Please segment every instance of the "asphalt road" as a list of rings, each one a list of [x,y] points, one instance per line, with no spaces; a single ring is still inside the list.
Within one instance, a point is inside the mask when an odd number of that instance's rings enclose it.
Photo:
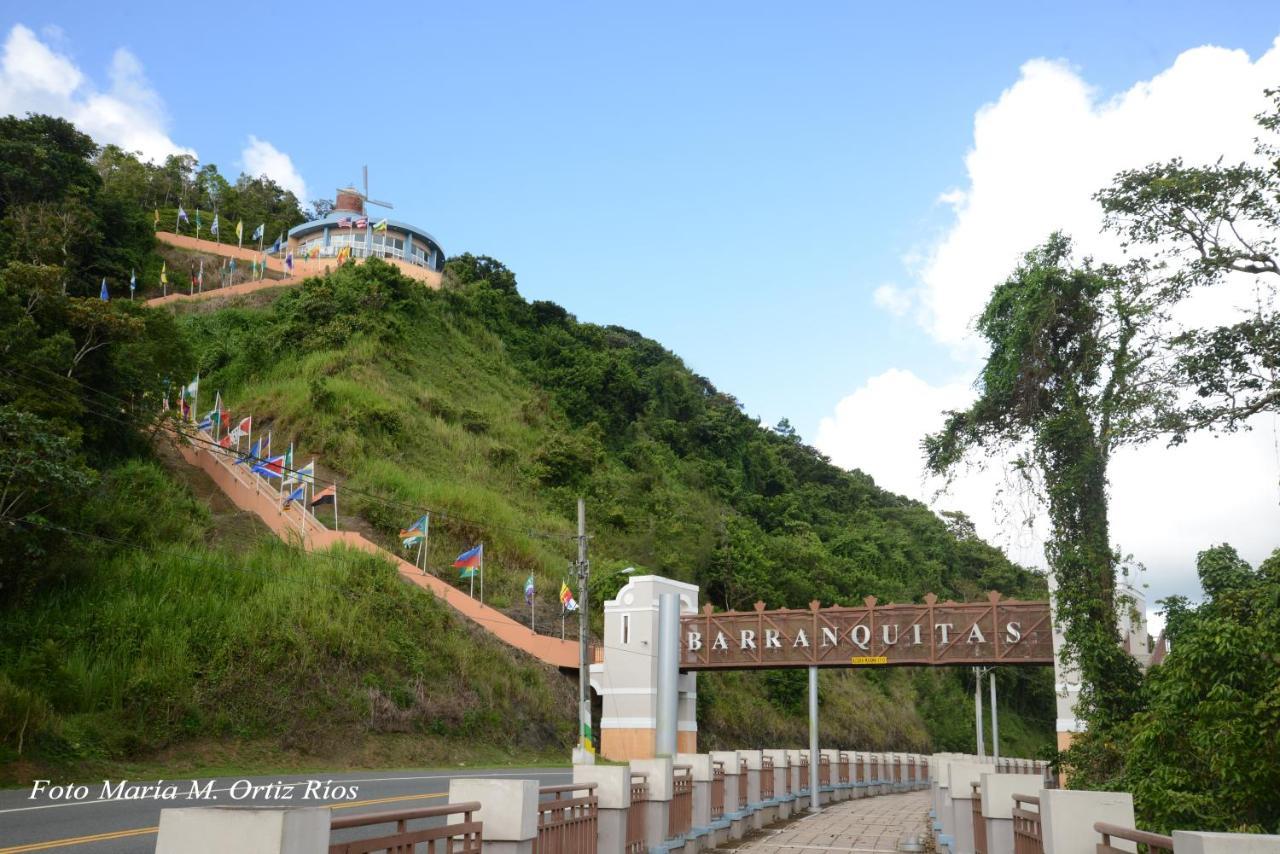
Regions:
[[[571,769],[542,768],[534,769],[416,769],[380,772],[357,772],[238,778],[233,777],[165,780],[164,784],[177,786],[178,797],[172,800],[103,798],[103,781],[85,782],[86,797],[57,800],[44,791],[33,797],[31,788],[0,790],[0,854],[27,852],[75,852],[79,854],[152,854],[162,807],[247,805],[332,806],[335,817],[445,804],[450,779],[457,777],[491,777],[537,779],[545,785],[571,781]],[[344,831],[340,839],[379,835],[375,827]],[[285,791],[268,788],[273,783],[297,784],[285,799]],[[190,798],[194,782],[207,797]],[[146,781],[138,785],[153,785],[158,781]]]

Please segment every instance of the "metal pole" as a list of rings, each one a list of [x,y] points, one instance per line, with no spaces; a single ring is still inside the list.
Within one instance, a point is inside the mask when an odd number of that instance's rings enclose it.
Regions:
[[[658,611],[658,632],[655,652],[657,657],[657,702],[655,755],[675,757],[677,751],[677,742],[679,653],[678,648],[680,607],[678,595],[674,593],[663,593],[659,596]]]
[[[975,687],[974,691],[975,707],[975,724],[977,753],[979,760],[985,759],[985,752],[983,726],[983,705],[981,689],[982,675],[982,669],[974,666]]]
[[[820,811],[819,772],[820,757],[819,750],[818,683],[818,670],[816,666],[809,666],[808,671],[809,729],[809,773],[810,811],[816,813]]]
[[[588,678],[588,635],[587,626],[588,598],[587,585],[589,573],[589,565],[587,557],[587,546],[585,500],[580,497],[577,501],[578,554],[577,568],[579,587],[579,751],[579,761],[590,765],[594,760],[594,747],[592,743],[591,712]]]
[[[998,719],[997,698],[996,677],[995,668],[990,668],[989,684],[992,728],[992,752],[993,760],[998,764],[1000,757]]]

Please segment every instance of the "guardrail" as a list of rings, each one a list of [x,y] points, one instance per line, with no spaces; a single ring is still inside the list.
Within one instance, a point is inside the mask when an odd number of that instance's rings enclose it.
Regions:
[[[438,806],[358,815],[331,819],[330,831],[375,826],[394,823],[397,827],[393,834],[341,843],[331,843],[328,848],[329,854],[366,854],[383,851],[417,851],[418,844],[425,844],[427,854],[480,854],[483,842],[483,824],[473,819],[473,814],[481,808],[479,802],[462,802]],[[445,817],[444,824],[412,830],[408,829],[409,822]],[[461,821],[450,823],[447,817],[460,814],[464,817]]]
[[[674,839],[682,837],[692,829],[693,799],[693,787],[692,766],[688,765],[673,765],[672,796],[669,808],[667,838]]]
[[[725,775],[723,761],[713,761],[711,792],[710,815],[713,821],[723,818],[725,811]]]
[[[1011,812],[1013,824],[1014,846],[1014,854],[1043,854],[1041,819],[1039,812],[1039,797],[1021,794],[1013,794],[1014,807]],[[1036,806],[1035,812],[1022,808],[1023,804]]]
[[[801,756],[799,760],[799,775],[800,783],[798,789],[799,793],[808,792],[809,778],[808,770],[810,765],[808,756]]]
[[[831,770],[830,757],[826,755],[819,755],[819,786],[829,786],[830,782]]]
[[[738,786],[738,807],[739,811],[746,809],[749,803],[748,786],[748,764],[746,759],[742,758],[739,763]]]
[[[598,801],[595,792],[597,783],[580,783],[539,787],[538,822],[537,836],[534,841],[533,854],[596,854],[598,837]],[[587,793],[581,797],[573,794],[580,791]]]
[[[1111,837],[1128,841],[1147,846],[1147,854],[1156,854],[1160,852],[1167,854],[1174,854],[1173,837],[1102,822],[1095,822],[1092,828],[1102,836],[1102,841],[1097,844],[1096,849],[1097,854],[1127,854],[1127,850],[1111,845]]]
[[[630,772],[630,805],[628,809],[625,854],[645,854],[646,849],[645,832],[645,813],[649,795],[648,774],[641,772]]]
[[[760,786],[760,796],[762,801],[772,800],[774,796],[775,782],[774,763],[772,757],[763,757]]]
[[[849,754],[844,751],[840,751],[838,755],[840,769],[839,773],[842,783],[851,785],[854,781],[852,771],[852,766]]]
[[[974,854],[987,854],[988,843],[986,822],[982,813],[981,782],[971,782],[972,794],[971,800],[974,847]]]

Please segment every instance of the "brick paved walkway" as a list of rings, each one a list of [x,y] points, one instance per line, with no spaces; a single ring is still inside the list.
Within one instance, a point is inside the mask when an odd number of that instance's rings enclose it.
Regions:
[[[817,851],[828,851],[856,854],[875,852],[897,852],[903,837],[924,839],[927,834],[927,816],[931,799],[928,790],[846,801],[824,807],[821,813],[803,818],[775,831],[766,830],[763,835],[744,843],[736,849],[739,854],[812,854]]]

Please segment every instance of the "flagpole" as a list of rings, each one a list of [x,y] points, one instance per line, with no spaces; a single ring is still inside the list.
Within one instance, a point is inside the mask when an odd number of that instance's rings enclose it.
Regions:
[[[415,567],[419,569],[422,574],[426,574],[422,570],[422,559],[425,536],[424,534],[424,539],[419,539],[419,548],[415,563]]]
[[[427,560],[429,556],[429,538],[430,516],[428,511],[425,516],[422,568],[423,574],[427,574]]]
[[[483,603],[484,583],[484,546],[483,541],[480,544],[480,602]]]
[[[339,530],[338,519],[338,501],[336,485],[337,486],[335,482],[334,487],[333,503],[334,505],[334,529],[335,531]]]

